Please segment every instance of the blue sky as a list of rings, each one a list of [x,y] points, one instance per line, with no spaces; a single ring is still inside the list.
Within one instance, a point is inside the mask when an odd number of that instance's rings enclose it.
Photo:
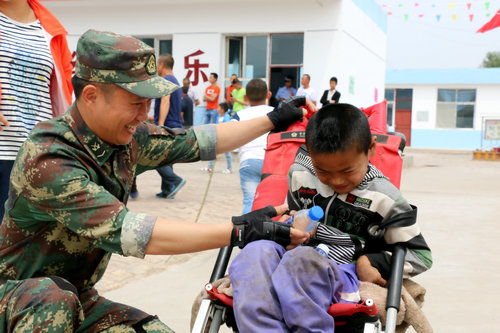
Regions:
[[[475,33],[479,28],[492,18],[495,13],[500,9],[500,0],[416,0],[412,1],[404,0],[376,0],[388,15],[387,69],[430,68],[476,68],[480,66],[483,59],[488,51],[500,51],[500,27],[485,33]]]

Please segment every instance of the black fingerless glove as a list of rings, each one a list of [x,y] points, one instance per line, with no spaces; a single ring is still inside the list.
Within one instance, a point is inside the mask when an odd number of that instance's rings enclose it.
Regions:
[[[262,239],[275,241],[277,243],[285,247],[290,244],[290,225],[274,221],[270,218],[276,216],[277,212],[272,205],[243,215],[231,218],[234,225],[231,237],[231,245],[242,248],[250,242]]]
[[[274,126],[274,131],[276,132],[285,131],[291,124],[295,122],[303,119],[303,112],[300,106],[304,106],[306,103],[306,98],[302,96],[297,97],[292,97],[283,102],[277,107],[272,111],[267,114]]]

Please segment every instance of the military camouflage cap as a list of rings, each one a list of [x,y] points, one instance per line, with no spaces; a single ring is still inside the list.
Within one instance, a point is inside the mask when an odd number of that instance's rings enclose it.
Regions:
[[[136,95],[146,98],[160,98],[173,92],[180,87],[157,75],[156,60],[153,49],[137,39],[130,36],[119,35],[111,32],[104,32],[93,30],[89,30],[80,37],[77,44],[75,72],[76,77],[92,82],[113,83]]]

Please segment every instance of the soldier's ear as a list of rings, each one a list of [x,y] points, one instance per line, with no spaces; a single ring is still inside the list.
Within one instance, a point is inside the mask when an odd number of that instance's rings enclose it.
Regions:
[[[98,87],[92,84],[89,84],[84,87],[80,96],[86,107],[89,108],[93,106],[96,101],[98,93]]]

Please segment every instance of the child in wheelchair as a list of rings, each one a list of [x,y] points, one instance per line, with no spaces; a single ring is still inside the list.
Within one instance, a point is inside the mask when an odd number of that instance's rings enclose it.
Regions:
[[[396,244],[403,245],[406,249],[404,277],[414,276],[429,269],[432,264],[431,252],[424,239],[416,222],[416,207],[410,205],[397,188],[376,168],[368,161],[375,151],[376,138],[372,137],[367,119],[361,110],[349,104],[331,104],[319,110],[309,121],[306,131],[306,145],[300,147],[288,175],[288,189],[287,201],[291,212],[319,205],[325,212],[325,216],[307,243],[288,251],[279,244],[269,241],[257,241],[246,246],[234,259],[229,269],[229,274],[233,288],[234,312],[237,325],[241,332],[333,332],[334,319],[326,312],[331,303],[360,301],[357,289],[360,280],[371,282],[384,286],[390,276],[392,247]],[[312,248],[321,243],[327,245],[329,249],[327,260]]]

